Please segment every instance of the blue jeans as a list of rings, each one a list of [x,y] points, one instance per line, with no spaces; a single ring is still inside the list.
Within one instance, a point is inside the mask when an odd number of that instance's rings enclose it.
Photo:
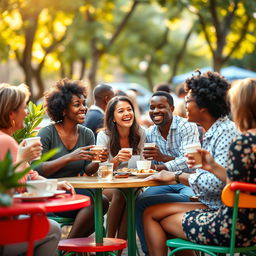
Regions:
[[[162,186],[150,187],[144,192],[137,197],[135,210],[136,216],[136,225],[137,233],[139,237],[141,244],[143,252],[148,256],[148,251],[144,235],[143,224],[143,211],[148,207],[154,205],[163,203],[180,202],[190,202],[190,197],[195,195],[192,189],[188,186],[181,184],[176,184],[172,185],[166,185]]]

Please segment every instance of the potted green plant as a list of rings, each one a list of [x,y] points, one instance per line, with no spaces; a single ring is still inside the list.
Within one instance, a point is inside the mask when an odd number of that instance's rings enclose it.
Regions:
[[[21,162],[20,162],[16,164],[13,163],[13,160],[11,155],[9,151],[6,153],[5,158],[1,161],[0,162],[0,206],[7,206],[12,204],[12,196],[16,188],[26,186],[26,184],[21,184],[20,185],[19,180],[31,170],[43,162],[46,161],[53,156],[58,152],[58,149],[53,149],[48,152],[42,155],[42,157],[38,160],[34,161],[30,166],[22,171],[16,171],[18,167],[23,163]]]
[[[24,128],[17,131],[13,134],[13,136],[18,143],[19,143],[26,138],[28,138],[33,137],[37,135],[37,131],[36,129],[42,121],[45,113],[45,109],[44,109],[42,104],[37,105],[30,101],[28,104],[28,115],[25,117],[24,122],[25,125]]]

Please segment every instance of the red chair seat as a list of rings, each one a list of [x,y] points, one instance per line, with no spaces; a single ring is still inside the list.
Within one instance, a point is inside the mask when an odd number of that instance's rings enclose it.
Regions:
[[[121,250],[127,247],[127,241],[122,239],[110,238],[105,238],[103,239],[103,243],[97,243],[96,245],[95,238],[91,237],[89,238],[77,238],[65,239],[60,241],[58,247],[58,249],[62,251],[73,252],[109,252],[119,250]]]

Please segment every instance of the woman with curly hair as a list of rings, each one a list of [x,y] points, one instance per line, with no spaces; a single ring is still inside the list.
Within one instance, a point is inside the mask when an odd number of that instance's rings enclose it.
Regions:
[[[194,173],[190,174],[186,173],[179,173],[178,180],[182,183],[191,187],[197,196],[197,202],[168,203],[154,206],[148,208],[144,211],[143,220],[145,235],[149,251],[149,255],[160,256],[167,254],[167,248],[165,244],[167,238],[167,234],[177,237],[184,238],[189,237],[188,233],[192,236],[202,237],[202,240],[207,241],[207,234],[201,234],[201,230],[206,224],[203,220],[198,222],[192,228],[187,221],[192,219],[187,217],[183,224],[184,232],[182,228],[181,221],[185,212],[196,209],[202,209],[198,211],[204,211],[203,209],[207,208],[214,211],[221,207],[221,192],[226,183],[226,172],[222,169],[227,168],[228,162],[228,150],[233,140],[239,134],[235,127],[234,123],[228,119],[229,105],[226,99],[230,85],[224,78],[217,73],[212,72],[208,72],[201,75],[201,73],[186,80],[184,86],[185,89],[188,93],[185,99],[188,121],[196,122],[204,128],[205,132],[203,140],[202,148],[210,152],[218,165],[223,167],[209,170],[204,166],[200,169],[196,169]],[[162,171],[161,172],[148,178],[148,180],[174,181],[178,179],[173,172]],[[191,215],[195,222],[197,215]],[[190,251],[182,254],[193,255]]]
[[[45,105],[47,113],[54,123],[40,129],[38,136],[40,136],[43,147],[43,152],[46,152],[53,148],[60,148],[59,152],[49,160],[43,163],[37,170],[41,175],[50,178],[57,178],[68,177],[86,174],[91,176],[95,171],[90,168],[89,163],[96,157],[90,150],[95,143],[95,139],[91,130],[83,126],[87,110],[86,103],[86,86],[80,81],[73,81],[64,79],[57,82],[45,95]],[[79,237],[85,237],[90,235],[94,229],[94,218],[93,203],[89,206],[77,211],[58,213],[58,216],[76,218],[68,237],[70,238]],[[76,189],[76,193],[84,194],[90,196],[90,192],[85,189]],[[105,214],[108,208],[108,200],[103,197],[103,208]],[[102,152],[100,158],[102,162],[106,161],[108,156],[108,152]]]

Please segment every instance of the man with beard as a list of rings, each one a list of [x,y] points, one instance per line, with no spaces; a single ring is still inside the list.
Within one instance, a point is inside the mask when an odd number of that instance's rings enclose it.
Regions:
[[[186,161],[184,146],[191,144],[200,143],[198,129],[196,123],[189,122],[185,119],[178,116],[173,115],[174,108],[172,96],[169,93],[161,91],[157,91],[151,96],[149,113],[150,117],[154,124],[146,132],[146,142],[155,143],[155,147],[150,147],[144,148],[143,155],[146,159],[153,159],[152,164],[152,168],[159,171],[165,169],[175,173],[177,177],[183,172],[191,173],[193,170],[188,168]],[[136,201],[136,224],[137,230],[141,243],[143,251],[147,254],[147,250],[143,230],[142,217],[144,209],[152,205],[169,202],[171,201],[169,194],[175,195],[175,202],[189,202],[191,197],[195,195],[192,189],[188,186],[181,184],[176,184],[172,185],[150,187],[138,197]]]

